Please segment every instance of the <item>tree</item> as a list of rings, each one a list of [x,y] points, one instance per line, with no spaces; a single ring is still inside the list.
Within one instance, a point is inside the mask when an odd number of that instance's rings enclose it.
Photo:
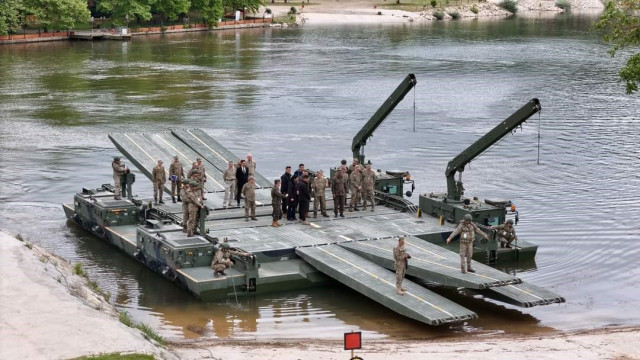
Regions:
[[[246,9],[254,13],[258,12],[259,8],[263,5],[263,0],[223,0],[223,5],[224,9],[229,9],[227,10],[233,11],[239,9]]]
[[[0,0],[0,36],[15,33],[19,31],[21,27],[23,22],[22,20],[24,9],[22,2],[22,0]]]
[[[162,15],[167,17],[169,20],[173,20],[177,19],[179,15],[183,13],[187,13],[191,5],[191,0],[156,0],[154,7],[154,12]]]
[[[122,25],[127,24],[129,20],[137,18],[144,20],[150,20],[152,16],[151,11],[151,5],[156,1],[152,0],[101,0],[98,4],[98,10],[110,13],[114,23]]]
[[[614,44],[609,53],[613,58],[619,50],[640,46],[640,8],[640,0],[609,0],[606,5],[604,13],[593,27],[604,31],[604,41]],[[631,94],[638,91],[638,84],[640,81],[640,53],[635,53],[629,57],[625,65],[619,72],[620,79],[626,83],[626,93]]]
[[[218,20],[223,16],[223,5],[222,0],[192,0],[192,5],[194,10],[197,10],[202,17],[205,23],[211,26],[217,25]]]
[[[90,18],[90,13],[87,7],[87,2],[82,0],[23,0],[26,11],[34,16],[38,24],[46,29],[52,27],[60,29],[67,29],[71,28],[78,22],[88,22]]]

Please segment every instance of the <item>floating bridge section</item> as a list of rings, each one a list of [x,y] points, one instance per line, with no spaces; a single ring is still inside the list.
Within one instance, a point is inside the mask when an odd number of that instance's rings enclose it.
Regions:
[[[548,290],[524,282],[520,279],[474,261],[472,265],[476,273],[460,273],[460,258],[455,248],[450,250],[421,239],[426,236],[444,236],[453,230],[452,224],[441,226],[435,218],[427,217],[421,218],[381,206],[373,212],[345,212],[345,218],[312,218],[310,226],[287,222],[280,228],[271,228],[270,183],[264,176],[256,173],[256,183],[264,188],[256,191],[258,221],[245,221],[243,208],[222,208],[222,198],[219,193],[207,197],[206,204],[211,210],[205,221],[210,237],[228,240],[232,246],[255,254],[261,264],[257,287],[276,284],[276,288],[286,288],[296,281],[307,280],[313,283],[322,273],[330,277],[396,312],[426,324],[435,325],[466,321],[476,317],[475,313],[406,278],[403,285],[408,291],[404,296],[396,294],[392,252],[399,235],[405,236],[405,245],[411,257],[407,273],[412,278],[449,287],[466,288],[490,298],[523,307],[542,305],[566,301],[561,297]],[[114,134],[108,135],[119,150],[148,178],[158,159],[164,160],[166,167],[177,154],[187,170],[198,156],[205,164],[207,176],[206,191],[213,192],[223,191],[222,174],[230,160],[238,161],[237,157],[201,130],[174,130],[170,132],[155,134]],[[208,267],[178,270],[193,283],[194,289],[224,282],[223,278],[215,278]],[[182,209],[180,203],[174,204],[168,202],[154,207],[180,222]],[[328,209],[333,209],[332,197],[327,196]],[[232,271],[234,279],[243,275]]]

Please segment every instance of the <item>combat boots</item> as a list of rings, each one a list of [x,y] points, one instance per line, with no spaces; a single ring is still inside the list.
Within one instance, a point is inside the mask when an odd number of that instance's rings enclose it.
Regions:
[[[160,198],[158,203],[160,204],[164,204],[164,200],[163,202],[162,198]]]
[[[403,295],[406,293],[399,287],[397,287],[396,292],[399,295]]]
[[[325,212],[323,212],[322,215],[324,217],[329,217],[329,215]]]
[[[277,221],[273,220],[271,226],[274,227],[278,227],[279,225],[278,226]]]
[[[170,197],[172,198],[172,202],[175,203],[176,203],[176,200],[174,196]]]
[[[177,201],[180,202],[182,202],[180,195],[177,196]]]

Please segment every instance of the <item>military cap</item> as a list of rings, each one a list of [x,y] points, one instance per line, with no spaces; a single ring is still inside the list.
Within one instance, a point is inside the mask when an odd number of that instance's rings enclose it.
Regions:
[[[465,214],[464,216],[464,220],[472,221],[472,219],[473,219],[471,214]]]
[[[114,156],[114,161],[120,161],[121,159],[121,157],[119,156]]]
[[[198,186],[198,182],[194,181],[190,181],[189,184],[191,187],[196,187]]]
[[[514,221],[511,219],[509,219],[505,222],[508,224],[509,224],[513,225]]]
[[[201,161],[201,158],[197,158],[196,161]]]
[[[183,179],[182,181],[183,182],[181,183],[186,185],[190,184],[190,180],[188,179]]]

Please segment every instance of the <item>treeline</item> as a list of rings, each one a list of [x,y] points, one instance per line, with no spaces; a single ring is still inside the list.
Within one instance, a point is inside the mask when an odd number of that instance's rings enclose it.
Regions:
[[[131,22],[139,23],[150,20],[155,16],[163,20],[173,21],[191,12],[196,12],[208,25],[215,25],[226,11],[240,10],[245,9],[256,13],[263,2],[262,0],[100,0],[90,1],[91,11],[86,0],[0,0],[0,36],[16,33],[27,27],[42,29],[69,29],[80,23],[86,24],[90,22],[91,16],[97,14],[106,16],[116,25],[127,25]]]

